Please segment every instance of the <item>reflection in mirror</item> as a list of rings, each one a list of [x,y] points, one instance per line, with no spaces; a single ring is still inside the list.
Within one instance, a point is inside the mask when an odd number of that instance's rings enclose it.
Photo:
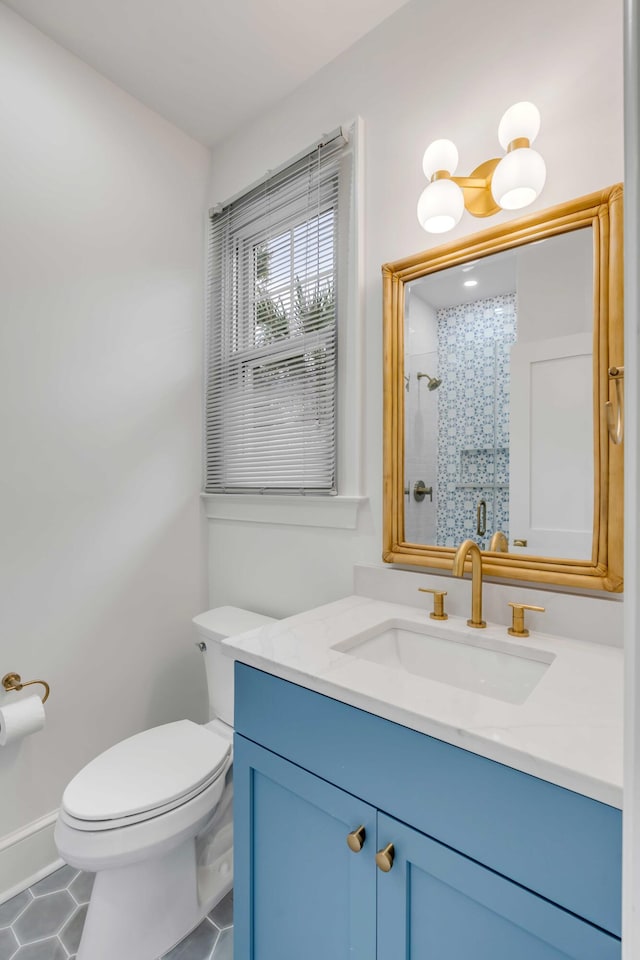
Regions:
[[[384,365],[384,489],[383,560],[451,571],[456,546],[467,538],[482,547],[484,575],[580,588],[621,592],[623,585],[623,451],[618,423],[621,372],[624,365],[622,188],[618,185],[383,265]]]
[[[405,537],[408,542],[453,548],[469,537],[485,550],[589,560],[592,552],[594,505],[593,362],[594,230],[589,226],[502,251],[412,280],[405,285],[404,375],[405,389]],[[433,491],[431,498],[413,496],[415,484],[420,480]]]

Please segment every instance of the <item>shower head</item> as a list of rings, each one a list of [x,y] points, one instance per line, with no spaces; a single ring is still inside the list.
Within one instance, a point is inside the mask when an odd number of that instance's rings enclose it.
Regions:
[[[438,378],[432,377],[426,373],[418,372],[417,376],[418,380],[425,378],[429,381],[427,384],[429,391],[433,391],[437,389],[441,384],[442,380]]]

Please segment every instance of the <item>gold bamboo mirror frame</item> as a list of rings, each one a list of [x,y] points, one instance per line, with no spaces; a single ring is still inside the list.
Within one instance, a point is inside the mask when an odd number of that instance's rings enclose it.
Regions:
[[[558,585],[562,587],[621,592],[623,587],[623,445],[621,441],[623,349],[623,206],[622,185],[618,185],[383,266],[384,380],[383,434],[384,446],[384,505],[383,558],[385,562],[446,570],[451,568],[456,547],[410,542],[405,538],[405,443],[405,400],[408,382],[405,378],[405,307],[407,284],[449,268],[480,261],[488,256],[584,228],[593,230],[593,347],[592,351],[593,417],[593,531],[591,555],[580,559],[483,550],[483,572],[496,578]]]

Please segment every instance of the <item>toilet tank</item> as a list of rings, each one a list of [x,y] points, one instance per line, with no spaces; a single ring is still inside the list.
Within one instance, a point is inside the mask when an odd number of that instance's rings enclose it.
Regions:
[[[244,609],[231,606],[223,606],[206,611],[193,619],[197,634],[196,642],[202,650],[204,656],[209,698],[209,720],[218,718],[230,726],[234,725],[234,660],[222,652],[221,640],[259,627],[274,622],[274,618],[264,616]]]

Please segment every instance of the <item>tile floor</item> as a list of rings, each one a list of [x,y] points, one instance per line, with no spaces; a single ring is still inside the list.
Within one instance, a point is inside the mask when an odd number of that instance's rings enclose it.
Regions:
[[[65,865],[49,876],[0,906],[0,960],[67,960],[76,956],[93,882],[92,876]],[[193,932],[160,960],[233,960],[233,894],[230,893]]]

